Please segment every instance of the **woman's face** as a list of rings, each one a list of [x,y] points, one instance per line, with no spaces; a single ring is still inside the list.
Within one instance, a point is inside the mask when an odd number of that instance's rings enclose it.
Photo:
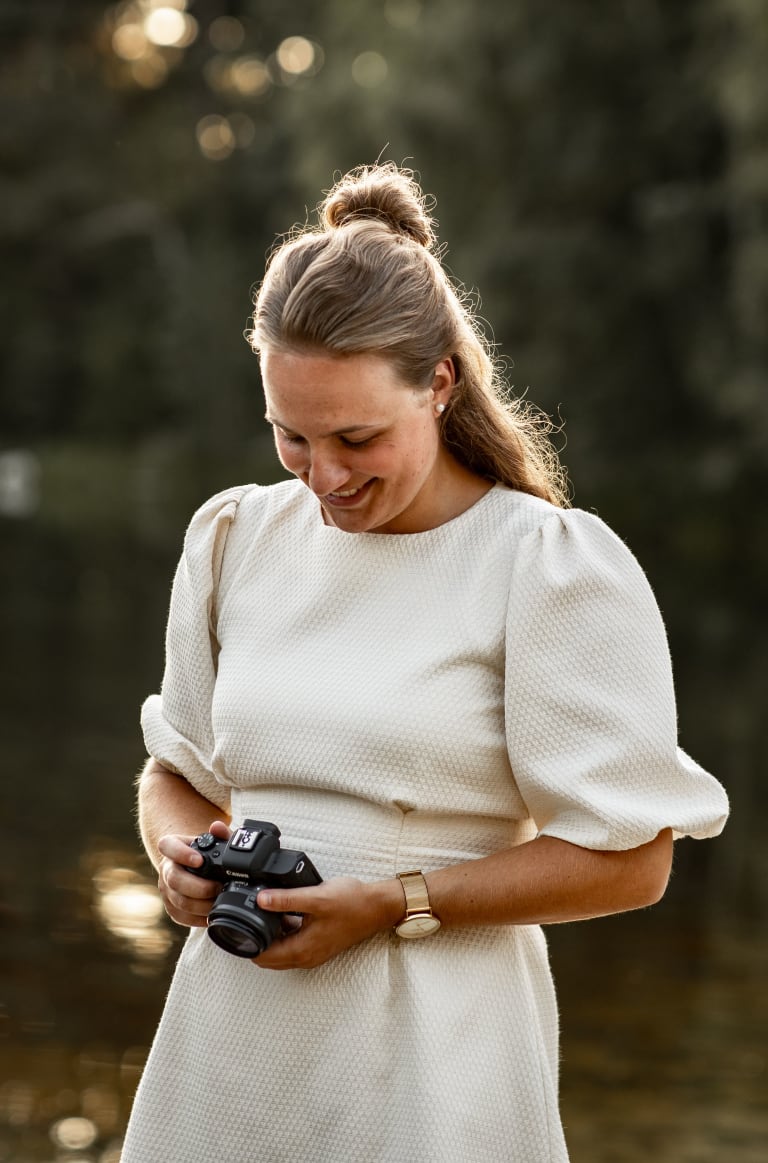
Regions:
[[[453,385],[453,367],[448,359],[437,366],[432,387],[420,391],[401,381],[391,362],[374,355],[333,356],[324,354],[286,353],[264,349],[260,357],[268,420],[273,425],[278,456],[286,469],[297,476],[319,499],[327,522],[347,532],[415,533],[431,528],[442,522],[443,487],[457,466],[440,441],[436,405],[447,402]]]

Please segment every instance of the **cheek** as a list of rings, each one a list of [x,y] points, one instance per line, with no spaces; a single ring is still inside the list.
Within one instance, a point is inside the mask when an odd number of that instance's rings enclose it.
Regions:
[[[436,458],[440,442],[435,439],[435,435],[431,428],[421,432],[419,439],[412,442],[407,457],[405,458],[404,471],[407,476],[415,480],[419,479],[429,472]]]
[[[279,458],[284,467],[289,471],[297,475],[306,469],[304,462],[305,458],[303,449],[300,445],[296,445],[277,437],[275,441],[276,449]]]
[[[378,446],[375,457],[371,457],[366,467],[371,473],[380,477],[393,486],[408,489],[420,484],[432,465],[435,454],[435,443],[430,433],[421,433],[415,439],[413,435],[403,443],[384,443]]]

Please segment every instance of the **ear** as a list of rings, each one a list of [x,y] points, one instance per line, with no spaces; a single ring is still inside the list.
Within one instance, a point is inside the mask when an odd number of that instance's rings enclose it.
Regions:
[[[434,407],[440,404],[447,406],[456,382],[456,375],[455,366],[452,358],[448,357],[436,364],[432,387],[432,402]]]

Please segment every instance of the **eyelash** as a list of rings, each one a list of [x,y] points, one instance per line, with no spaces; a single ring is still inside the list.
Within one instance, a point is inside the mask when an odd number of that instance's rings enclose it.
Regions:
[[[362,447],[372,442],[374,437],[366,438],[362,440],[354,441],[343,436],[339,438],[347,447],[354,448]],[[292,443],[303,443],[304,437],[289,434],[282,430],[279,430],[281,438],[286,441]]]

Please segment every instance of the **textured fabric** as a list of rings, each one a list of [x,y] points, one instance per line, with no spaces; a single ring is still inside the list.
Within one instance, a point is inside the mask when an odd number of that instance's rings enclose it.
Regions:
[[[436,529],[413,535],[348,534],[323,524],[316,500],[299,482],[231,489],[208,502],[191,521],[173,589],[162,694],[147,699],[142,716],[147,750],[239,821],[246,816],[277,822],[284,846],[307,850],[323,876],[352,875],[372,881],[414,866],[428,870],[485,855],[544,833],[591,848],[626,849],[650,840],[664,827],[703,838],[722,829],[728,805],[721,785],[678,749],[671,672],[663,624],[644,575],[626,547],[596,518],[496,486],[466,513]],[[313,971],[266,972],[221,951],[198,929],[186,942],[134,1108],[122,1163],[173,1163],[189,1157],[317,1163],[562,1163],[568,1158],[557,1109],[557,1014],[543,934],[537,926],[510,926],[441,932],[411,944],[384,933]]]

